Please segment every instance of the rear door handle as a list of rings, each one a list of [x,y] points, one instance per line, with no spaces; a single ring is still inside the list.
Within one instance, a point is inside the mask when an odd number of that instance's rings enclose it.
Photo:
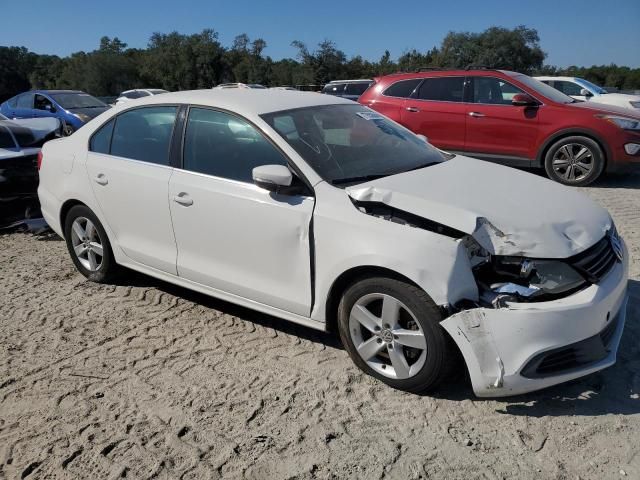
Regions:
[[[477,118],[481,117],[485,117],[485,114],[478,112],[469,112],[469,116],[475,117]]]
[[[411,107],[405,107],[406,111],[416,113],[420,111],[420,109],[419,108],[410,106]]]
[[[187,192],[182,192],[173,197],[173,201],[181,205],[186,206],[190,206],[193,204],[193,200],[190,197]]]
[[[101,185],[106,185],[108,184],[108,180],[104,174],[100,173],[94,178],[95,182]]]

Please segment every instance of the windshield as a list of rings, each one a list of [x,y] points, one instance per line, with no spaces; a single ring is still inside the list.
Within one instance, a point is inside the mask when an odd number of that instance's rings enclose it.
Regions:
[[[353,184],[424,167],[444,161],[448,157],[406,129],[370,109],[357,104],[349,105],[340,104],[309,107],[283,111],[262,115],[263,119],[282,136],[323,179],[335,185],[344,185]]]
[[[575,103],[574,99],[546,84],[534,78],[524,75],[515,75],[514,78],[525,85],[552,101],[559,103]]]
[[[608,92],[607,90],[588,81],[584,79],[578,78],[580,79],[576,79],[577,82],[588,89],[594,92],[596,92],[596,94],[607,94]]]
[[[108,106],[91,95],[84,93],[58,93],[50,95],[59,105],[65,109],[94,108],[100,108]]]

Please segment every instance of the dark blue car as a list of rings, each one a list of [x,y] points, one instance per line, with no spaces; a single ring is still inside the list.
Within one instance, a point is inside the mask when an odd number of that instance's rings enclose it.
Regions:
[[[52,117],[59,118],[63,125],[63,134],[69,135],[93,118],[107,110],[109,106],[89,94],[75,90],[34,90],[14,96],[0,105],[0,113],[11,119],[16,118]]]

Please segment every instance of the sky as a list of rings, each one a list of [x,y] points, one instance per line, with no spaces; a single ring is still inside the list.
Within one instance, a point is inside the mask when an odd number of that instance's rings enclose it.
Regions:
[[[262,37],[268,44],[264,53],[276,60],[297,55],[290,43],[301,39],[312,51],[321,40],[330,39],[349,56],[360,55],[369,60],[378,60],[387,48],[394,59],[408,49],[426,50],[438,45],[449,30],[479,32],[491,26],[515,27],[522,24],[537,29],[543,50],[549,54],[545,63],[564,67],[572,65],[614,64],[640,67],[640,0],[510,0],[459,0],[451,1],[411,0],[322,1],[306,0],[289,1],[263,0],[218,1],[196,0],[111,0],[107,2],[66,0],[0,0],[0,46],[23,46],[37,53],[65,56],[78,50],[90,51],[96,49],[102,36],[117,37],[132,47],[144,48],[153,32],[178,32],[188,34],[211,28],[218,32],[220,41],[228,47],[238,33],[247,33],[251,39]]]

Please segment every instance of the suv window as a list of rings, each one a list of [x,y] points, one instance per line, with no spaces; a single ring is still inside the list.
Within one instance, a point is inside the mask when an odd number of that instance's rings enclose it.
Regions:
[[[122,113],[116,117],[110,151],[112,155],[163,165],[169,165],[169,149],[177,108],[172,106],[160,106],[139,108]]]
[[[35,109],[51,111],[53,110],[53,106],[51,101],[47,98],[42,95],[36,93],[35,98],[34,107]],[[48,106],[50,108],[45,108]]]
[[[572,96],[572,95],[579,96],[581,95],[580,90],[581,92],[582,87],[575,83],[568,81],[564,81],[554,80],[553,85],[556,89],[567,95]]]
[[[184,144],[184,169],[223,178],[245,182],[252,183],[252,169],[258,166],[274,164],[287,165],[287,159],[259,132],[252,125],[236,116],[213,110],[201,108],[191,108],[187,122]]]
[[[410,97],[413,92],[420,83],[421,83],[422,79],[411,79],[409,80],[402,80],[397,82],[393,84],[384,91],[382,95],[393,97],[406,98]]]
[[[360,96],[369,88],[370,82],[361,82],[359,83],[350,83],[346,84],[345,94],[350,95],[356,95]]]
[[[522,90],[503,80],[492,77],[474,77],[473,82],[473,99],[474,103],[487,104],[497,104],[510,105],[514,95],[520,93],[524,93]]]
[[[113,119],[99,129],[92,137],[90,141],[90,151],[98,153],[106,154],[110,154],[110,146],[115,119]]]
[[[342,95],[345,87],[345,84],[341,83],[332,83],[325,85],[325,86],[322,91],[322,93],[334,95]]]
[[[21,95],[17,97],[17,108],[22,109],[32,109],[33,107],[33,101],[34,95],[31,93],[27,93]]]
[[[465,77],[433,77],[431,78],[425,78],[419,88],[417,98],[424,100],[456,102],[463,102],[464,98],[464,91]]]

